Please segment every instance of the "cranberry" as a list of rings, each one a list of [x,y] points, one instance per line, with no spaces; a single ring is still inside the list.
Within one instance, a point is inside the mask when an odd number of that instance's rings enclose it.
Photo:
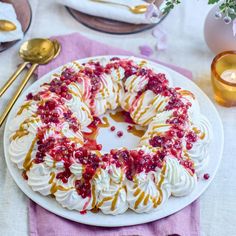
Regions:
[[[192,143],[188,142],[187,141],[186,146],[187,150],[191,150],[193,145]]]
[[[96,148],[98,149],[96,150],[100,150],[98,151],[102,150],[102,145],[101,144],[97,144]]]
[[[139,155],[143,155],[144,153],[144,151],[143,150],[139,150],[138,153]]]
[[[111,155],[115,155],[117,151],[115,149],[111,149],[110,151]]]
[[[40,100],[40,96],[37,94],[33,96],[33,100],[38,101]]]
[[[184,131],[183,130],[179,130],[177,133],[177,137],[179,138],[183,138],[184,134]]]
[[[63,85],[62,87],[61,85],[61,92],[67,92],[68,90],[67,86]]]
[[[98,125],[102,123],[99,117],[93,117],[93,121],[89,124],[89,127],[93,128],[97,128]]]
[[[178,140],[176,140],[174,144],[174,148],[175,148],[179,150],[182,148],[181,142]]]
[[[192,142],[196,142],[197,140],[197,135],[192,131],[191,131],[186,135],[187,141]]]
[[[111,61],[120,60],[120,58],[118,57],[113,57],[109,60]]]
[[[171,138],[175,135],[175,131],[174,130],[170,130],[167,132],[167,136]]]
[[[132,130],[133,126],[129,125],[128,125],[127,129],[128,131]]]
[[[62,179],[60,180],[64,183],[67,183],[68,181],[69,176],[70,178],[71,173],[69,169],[65,169],[65,171],[58,173],[56,177],[58,179]]]
[[[168,153],[164,150],[160,151],[158,153],[159,158],[162,160],[164,159],[167,154]]]
[[[75,182],[75,186],[77,191],[79,195],[81,195],[82,198],[90,197],[91,195],[91,186],[89,181],[85,181],[82,179],[83,180],[78,180]]]
[[[207,180],[211,177],[210,176],[208,173],[205,173],[203,176],[204,179]]]
[[[129,157],[129,152],[126,150],[122,151],[117,152],[117,155],[124,160],[127,160]]]
[[[69,100],[73,97],[72,96],[69,92],[66,96],[66,99]]]
[[[110,129],[111,131],[115,131],[116,127],[115,129],[115,126],[111,126]]]
[[[153,137],[153,138],[149,140],[150,145],[154,147],[161,147],[164,142],[164,137],[156,136]]]
[[[133,179],[132,172],[133,171],[129,170],[126,172],[126,176],[128,180],[132,181]]]
[[[82,216],[83,215],[87,213],[87,211],[85,210],[83,210],[79,212]]]
[[[138,151],[134,150],[130,151],[130,155],[134,158],[137,158],[139,155]]]
[[[33,95],[34,94],[30,93],[26,96],[27,100],[32,100],[33,99]]]
[[[123,136],[123,132],[122,131],[118,131],[117,134],[118,137],[122,137]]]
[[[22,177],[26,180],[28,180],[28,177],[26,172],[25,169],[22,173]]]
[[[109,156],[103,156],[102,160],[103,162],[107,162],[109,160],[108,157]]]
[[[174,157],[175,156],[177,155],[177,151],[175,149],[171,149],[171,153]]]

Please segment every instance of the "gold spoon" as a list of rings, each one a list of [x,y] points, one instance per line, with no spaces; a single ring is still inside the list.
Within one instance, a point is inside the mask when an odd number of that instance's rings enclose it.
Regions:
[[[59,54],[61,50],[61,44],[56,40],[52,40],[54,47],[54,51],[55,53],[53,58],[56,58]]]
[[[146,12],[148,7],[148,4],[144,4],[133,6],[132,6],[125,4],[116,2],[112,2],[104,0],[89,0],[91,1],[101,3],[107,4],[118,5],[126,7],[133,13],[136,14],[142,14]]]
[[[4,112],[1,114],[0,119],[0,128],[3,123],[6,117],[17,99],[29,80],[34,71],[40,63],[41,64],[46,64],[52,60],[53,59],[59,54],[61,46],[58,46],[58,42],[53,43],[52,41],[45,39],[33,39],[23,43],[19,51],[19,54],[23,60],[30,62],[32,65],[31,67],[20,84],[18,89],[13,97],[8,104]],[[55,51],[56,46],[57,47],[57,51]]]
[[[26,43],[27,45],[28,41],[23,44],[20,49],[19,54],[20,56],[25,62],[21,64],[15,72],[3,86],[0,90],[0,98],[4,93],[15,80],[29,62],[34,63],[34,58],[37,58],[37,55],[34,54],[39,52],[37,51],[42,50],[43,50],[47,52],[49,49],[50,46],[51,50],[50,48],[51,51],[53,46],[54,47],[54,51],[60,52],[60,44],[55,40],[51,41],[47,39],[33,39],[31,40],[30,41],[30,48],[28,52],[25,51]],[[44,52],[40,52],[42,57],[45,53]],[[53,55],[56,56],[58,55]]]
[[[14,31],[16,29],[16,25],[10,21],[6,20],[0,20],[0,31]]]

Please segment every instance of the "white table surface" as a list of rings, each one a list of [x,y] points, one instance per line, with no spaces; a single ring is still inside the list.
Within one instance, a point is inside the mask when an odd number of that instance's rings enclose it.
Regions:
[[[209,50],[204,42],[203,31],[204,20],[206,15],[210,8],[205,1],[184,0],[182,5],[175,9],[159,26],[166,31],[168,38],[168,50],[155,52],[154,58],[186,68],[192,71],[194,76],[194,80],[205,92],[214,103],[212,88],[210,81],[210,65],[214,56]],[[236,166],[236,108],[224,108],[215,104],[223,121],[225,136],[225,145],[222,162],[215,178],[211,185],[201,198],[201,230],[203,236],[221,236],[236,235]],[[138,46],[144,44],[148,44],[154,47],[155,41],[151,34],[151,30],[136,34],[119,36],[101,33],[91,30],[80,24],[74,20],[64,7],[57,5],[52,1],[44,0],[39,1],[35,0],[30,1],[33,12],[33,20],[30,28],[24,40],[33,37],[46,37],[74,32],[78,32],[90,38],[137,53],[139,52]],[[28,235],[27,203],[27,199],[13,181],[6,167],[4,159],[2,139],[4,126],[0,130],[0,235],[12,236],[15,235]],[[0,54],[0,86],[2,86],[16,68],[20,61],[17,55],[17,51],[21,42],[10,49]],[[12,95],[17,86],[17,81],[0,100],[0,112],[2,112],[8,100]]]

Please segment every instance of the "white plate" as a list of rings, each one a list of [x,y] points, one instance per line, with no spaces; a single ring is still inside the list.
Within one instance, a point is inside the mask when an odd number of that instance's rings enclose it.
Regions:
[[[191,194],[185,197],[177,198],[171,197],[163,209],[153,213],[149,213],[137,214],[130,210],[123,214],[115,216],[105,215],[99,212],[95,214],[90,212],[83,215],[75,211],[68,210],[62,207],[53,199],[49,197],[45,197],[38,193],[33,191],[24,180],[21,175],[21,172],[14,163],[11,162],[8,154],[9,138],[9,132],[8,130],[9,122],[13,117],[17,109],[22,103],[29,92],[37,88],[41,84],[49,80],[52,74],[60,72],[61,66],[45,75],[29,87],[20,97],[14,106],[9,115],[6,123],[4,135],[4,147],[6,163],[11,174],[16,183],[23,192],[32,200],[44,208],[60,216],[81,223],[91,225],[112,227],[117,226],[125,226],[139,224],[157,220],[172,214],[182,209],[190,204],[200,196],[207,188],[213,179],[219,166],[222,155],[224,139],[222,123],[217,111],[212,103],[206,95],[202,92],[200,88],[187,78],[176,72],[168,68],[150,61],[149,65],[153,67],[157,66],[158,68],[162,69],[170,74],[173,80],[173,84],[192,91],[196,96],[200,104],[201,111],[209,120],[213,128],[213,139],[210,146],[210,159],[205,172],[210,174],[210,179],[206,181],[201,178],[199,180],[196,188]],[[87,58],[82,60],[78,60],[79,63],[83,63],[89,59],[98,59],[102,57],[97,57],[95,58]]]

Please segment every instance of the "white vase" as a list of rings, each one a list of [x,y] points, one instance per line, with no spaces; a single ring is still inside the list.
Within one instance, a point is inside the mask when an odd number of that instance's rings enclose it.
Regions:
[[[232,50],[236,50],[236,36],[233,35],[232,24],[233,23],[227,24],[224,23],[223,19],[216,19],[215,16],[215,12],[219,10],[218,6],[216,4],[210,11],[207,16],[205,21],[204,32],[205,40],[209,48],[216,54],[217,54],[223,51]]]

